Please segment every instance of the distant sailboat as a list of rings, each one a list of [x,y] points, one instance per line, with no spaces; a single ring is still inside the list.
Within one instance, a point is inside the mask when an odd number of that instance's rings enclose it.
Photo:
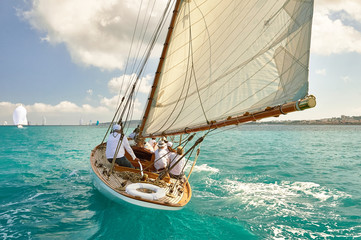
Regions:
[[[3,125],[8,125],[7,121],[4,121]]]
[[[44,115],[42,119],[42,124],[43,126],[46,125],[46,117]]]
[[[173,15],[141,124],[135,139],[137,145],[132,147],[134,153],[140,162],[135,161],[129,155],[129,160],[136,169],[115,165],[115,159],[124,138],[120,136],[117,149],[111,164],[107,162],[105,136],[101,144],[95,147],[91,154],[90,160],[93,172],[94,184],[104,195],[117,202],[124,201],[144,207],[169,210],[181,209],[188,203],[192,195],[189,179],[200,152],[201,144],[208,134],[216,129],[281,115],[314,107],[316,103],[315,97],[308,95],[308,79],[311,30],[314,0],[262,0],[258,1],[242,0],[232,0],[214,1],[208,0],[188,1],[176,0]],[[187,149],[182,158],[193,159],[187,178],[171,174],[173,166],[179,164],[181,159],[155,171],[155,163],[165,155],[155,160],[154,155],[146,146],[147,139],[155,138],[168,139],[174,136],[179,137],[179,145]],[[127,94],[119,105],[108,131],[114,123],[126,126],[133,111],[136,91],[140,85],[139,77],[129,86]],[[140,69],[136,76],[141,76],[144,69]],[[223,164],[226,164],[229,156],[225,155]],[[163,147],[165,142],[159,141],[158,146]],[[152,38],[151,44],[157,40]],[[158,32],[152,35],[158,37]]]
[[[15,126],[16,124],[18,128],[23,128],[23,125],[28,125],[27,114],[26,108],[21,105],[14,110],[13,115],[13,121]]]

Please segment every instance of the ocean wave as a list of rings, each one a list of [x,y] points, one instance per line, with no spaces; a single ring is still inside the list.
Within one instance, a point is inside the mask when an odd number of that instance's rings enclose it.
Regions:
[[[218,173],[219,171],[219,169],[211,167],[206,164],[201,164],[203,165],[196,165],[193,170],[195,172],[202,172],[206,171],[207,172]]]
[[[242,215],[253,216],[250,222],[254,221],[254,225],[259,226],[260,223],[267,222],[273,224],[263,225],[256,230],[261,231],[273,232],[273,239],[286,239],[293,236],[316,238],[325,238],[338,236],[335,233],[341,231],[335,223],[342,217],[332,209],[336,206],[342,205],[342,200],[351,198],[352,196],[336,189],[329,189],[316,183],[310,182],[292,182],[286,181],[271,183],[247,183],[226,179],[225,186],[229,194],[229,198],[232,202],[233,207],[241,209],[237,214]],[[314,231],[313,225],[326,231]],[[352,233],[352,229],[345,229],[343,233]],[[306,222],[310,223],[307,227],[301,223]]]
[[[26,203],[38,197],[39,196],[45,194],[43,193],[36,193],[36,194],[32,196],[21,201],[14,202],[10,202],[6,204],[0,205],[0,207],[6,207],[14,205]]]
[[[242,196],[242,199],[246,201],[252,199],[253,202],[255,199],[272,200],[276,203],[280,204],[286,200],[291,198],[295,199],[301,197],[310,197],[319,202],[324,202],[328,200],[335,201],[341,199],[349,198],[352,196],[345,193],[337,190],[333,190],[323,187],[316,183],[308,182],[295,182],[293,183],[286,181],[271,183],[247,183],[229,180],[227,178],[225,186],[228,191],[232,194],[238,196]]]

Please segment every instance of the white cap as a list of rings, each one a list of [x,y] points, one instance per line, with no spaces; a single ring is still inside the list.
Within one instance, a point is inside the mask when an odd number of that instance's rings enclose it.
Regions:
[[[163,148],[161,147],[166,147],[166,145],[164,141],[159,141],[158,143],[158,147]]]
[[[116,130],[120,130],[121,129],[120,125],[116,124],[114,125],[113,126],[113,131]]]

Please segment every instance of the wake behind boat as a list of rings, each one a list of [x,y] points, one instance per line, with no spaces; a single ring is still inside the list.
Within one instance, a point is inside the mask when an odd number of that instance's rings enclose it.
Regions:
[[[201,144],[207,135],[220,128],[236,125],[269,117],[274,117],[311,108],[316,105],[315,97],[308,95],[308,76],[313,0],[276,0],[250,1],[236,0],[214,1],[183,1],[179,0],[175,2],[172,18],[141,124],[132,136],[136,144],[125,152],[125,156],[135,168],[120,166],[115,162],[124,156],[117,156],[127,144],[124,134],[129,127],[136,95],[149,57],[167,15],[170,11],[172,1],[169,2],[144,56],[137,66],[141,66],[121,100],[113,119],[101,143],[92,150],[90,159],[95,185],[104,195],[117,202],[125,201],[140,206],[159,209],[172,210],[180,209],[190,201],[192,194],[189,182],[190,176],[199,156]],[[161,156],[154,148],[149,150],[147,143],[154,137],[161,148],[163,139],[170,139],[185,151],[172,158],[172,148]],[[106,156],[108,132],[118,124],[122,126],[119,141],[112,157]],[[181,174],[173,176],[172,171],[181,163]],[[165,166],[160,168],[157,163],[164,160]],[[189,169],[185,177],[185,169]]]

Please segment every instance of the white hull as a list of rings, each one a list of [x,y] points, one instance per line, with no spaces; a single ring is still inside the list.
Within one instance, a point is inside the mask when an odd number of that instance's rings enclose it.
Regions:
[[[183,208],[181,207],[175,207],[156,204],[151,203],[143,201],[139,201],[135,199],[131,198],[129,198],[115,191],[108,186],[95,174],[93,170],[91,170],[91,173],[93,181],[94,186],[105,196],[115,202],[122,204],[125,202],[139,206],[143,207],[156,209],[161,210],[179,210]]]
[[[17,128],[23,128],[23,126],[21,125],[17,125]]]

